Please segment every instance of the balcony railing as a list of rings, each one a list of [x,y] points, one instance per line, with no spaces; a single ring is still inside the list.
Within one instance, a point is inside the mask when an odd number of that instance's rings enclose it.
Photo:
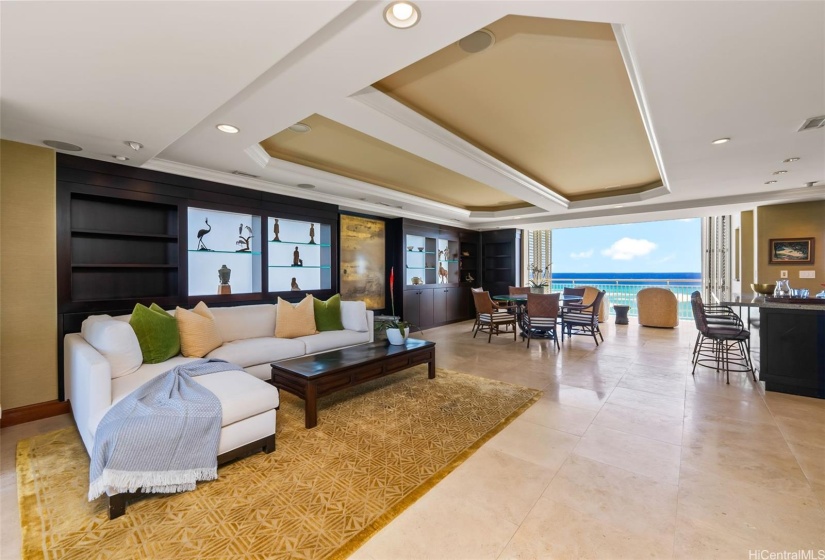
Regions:
[[[610,313],[615,314],[612,305],[617,304],[630,306],[629,316],[637,316],[636,294],[642,289],[650,287],[659,287],[671,290],[677,298],[679,319],[693,319],[690,301],[690,294],[697,290],[701,290],[701,279],[679,279],[607,279],[603,278],[595,279],[576,279],[552,278],[552,291],[561,291],[564,287],[581,286],[592,286],[606,292],[610,305]]]

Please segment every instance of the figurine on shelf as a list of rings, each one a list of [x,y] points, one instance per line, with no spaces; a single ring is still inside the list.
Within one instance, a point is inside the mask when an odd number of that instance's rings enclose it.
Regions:
[[[309,244],[316,244],[314,237],[315,233],[314,224],[311,224],[310,227],[309,236],[310,234],[310,239]]]
[[[205,245],[203,241],[203,237],[207,234],[211,232],[212,227],[208,222],[208,218],[205,218],[205,222],[208,227],[208,229],[203,228],[198,231],[196,235],[198,240],[197,250],[202,251],[211,251]]]
[[[448,281],[448,273],[447,269],[444,268],[442,264],[439,264],[438,273],[439,279],[439,283],[447,283]]]
[[[470,273],[467,273],[466,278],[465,277],[466,282],[470,283],[474,282],[475,279],[474,278]]]
[[[279,235],[279,219],[274,218],[274,224],[273,228],[274,238],[271,240],[274,242],[280,242]]]
[[[217,293],[220,295],[227,294],[231,294],[231,287],[229,283],[231,271],[224,263],[221,268],[218,270],[218,274],[220,282]]]
[[[255,236],[252,233],[252,228],[241,223],[239,227],[239,235],[240,239],[235,244],[243,248],[236,250],[236,252],[246,252],[250,251],[250,240]],[[243,233],[244,229],[248,232],[248,236],[244,238]]]
[[[291,281],[291,290],[294,291],[298,291],[301,289],[300,288],[297,282],[296,277],[293,277]]]
[[[293,262],[291,266],[303,266],[303,262],[300,258],[300,256],[298,246],[296,246],[294,251],[293,254]]]

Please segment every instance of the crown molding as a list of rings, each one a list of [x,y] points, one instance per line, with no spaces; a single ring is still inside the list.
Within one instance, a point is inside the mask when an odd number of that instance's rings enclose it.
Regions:
[[[424,212],[387,205],[376,202],[362,201],[314,190],[310,191],[272,181],[241,176],[168,160],[153,158],[140,167],[146,169],[246,188],[308,200],[312,200],[336,205],[340,209],[391,218],[407,218],[458,227],[473,229],[472,225],[464,220],[438,217]]]
[[[644,88],[636,68],[636,59],[627,37],[624,25],[618,24],[610,24],[619,48],[640,113],[641,118],[648,137],[653,154],[662,182],[663,189],[654,196],[660,196],[671,194],[669,183],[658,141],[654,129]]]

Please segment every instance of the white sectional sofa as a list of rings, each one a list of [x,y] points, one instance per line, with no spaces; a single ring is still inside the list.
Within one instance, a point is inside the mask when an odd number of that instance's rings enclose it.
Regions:
[[[341,301],[341,313],[344,330],[328,331],[292,339],[276,338],[277,306],[272,304],[210,308],[223,341],[222,345],[208,354],[206,358],[219,358],[239,365],[243,370],[228,371],[193,378],[219,397],[222,407],[222,427],[219,448],[220,456],[262,441],[267,451],[273,451],[276,420],[276,409],[279,405],[278,390],[263,380],[270,380],[270,362],[366,343],[373,341],[373,312],[367,310],[363,302]],[[86,335],[93,340],[87,340],[82,333],[67,334],[64,340],[64,366],[67,394],[77,426],[87,450],[91,455],[97,425],[111,406],[147,381],[178,365],[195,359],[178,356],[157,364],[141,364],[131,372],[125,365],[135,357],[123,355],[116,341],[107,340],[106,332],[123,331],[116,328]],[[113,318],[128,323],[130,315]]]

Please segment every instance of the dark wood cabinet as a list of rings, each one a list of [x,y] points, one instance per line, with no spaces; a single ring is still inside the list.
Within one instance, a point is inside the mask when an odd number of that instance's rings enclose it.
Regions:
[[[403,303],[403,318],[417,327],[422,328],[428,328],[434,326],[433,299],[433,290],[428,288],[413,290],[408,290],[404,292]]]
[[[472,318],[471,311],[468,304],[470,283],[463,281],[468,271],[477,283],[479,275],[476,268],[478,260],[477,245],[471,249],[465,242],[473,244],[480,238],[477,232],[405,219],[388,221],[387,263],[395,267],[397,280],[395,287],[396,314],[420,328],[426,328]],[[464,262],[461,250],[470,251],[476,256]],[[398,301],[403,302],[398,309]]]
[[[449,287],[447,288],[436,288],[433,290],[433,314],[435,324],[440,324],[447,323],[464,319],[468,317],[467,299],[466,295],[470,289],[463,287]]]
[[[521,231],[513,229],[482,232],[482,287],[492,295],[507,294],[509,286],[520,286],[521,269],[520,260],[520,253]]]
[[[760,308],[760,320],[759,335],[760,357],[759,380],[765,382],[766,390],[819,398],[825,398],[825,309],[794,309],[790,308],[764,307]]]
[[[59,269],[68,281],[59,283],[59,302],[81,304],[87,302],[154,298],[174,300],[181,294],[179,227],[179,205],[174,201],[163,198],[151,203],[129,194],[114,197],[90,194],[81,189],[72,189],[70,185],[64,185],[59,192],[65,214],[59,225]]]

